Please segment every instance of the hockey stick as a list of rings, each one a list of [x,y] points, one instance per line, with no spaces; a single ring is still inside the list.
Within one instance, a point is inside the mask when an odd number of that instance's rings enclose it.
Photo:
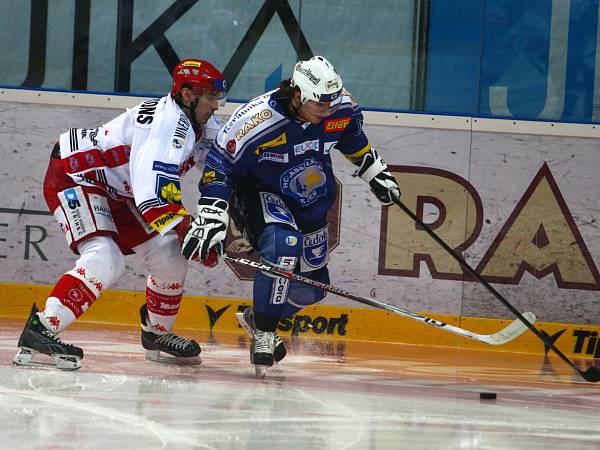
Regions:
[[[424,316],[415,313],[389,304],[372,299],[359,296],[342,289],[316,281],[298,274],[290,272],[269,264],[256,262],[248,259],[240,258],[234,258],[227,255],[223,255],[224,259],[238,264],[248,266],[266,272],[274,274],[278,276],[323,290],[354,301],[392,312],[454,334],[477,341],[483,342],[492,345],[501,345],[511,341],[527,330],[527,327],[522,324],[519,320],[516,320],[500,331],[494,334],[488,335],[479,334]],[[534,314],[530,312],[523,313],[533,323],[536,319]]]
[[[459,255],[428,226],[396,197],[393,202],[400,207],[410,218],[420,226],[442,247],[470,274],[474,277],[508,309],[547,346],[547,348],[552,349],[557,355],[583,378],[587,381],[592,382],[596,382],[600,381],[600,369],[596,367],[589,367],[585,372],[581,370],[557,348],[549,338],[545,336],[533,326],[531,321],[522,314],[516,309]]]

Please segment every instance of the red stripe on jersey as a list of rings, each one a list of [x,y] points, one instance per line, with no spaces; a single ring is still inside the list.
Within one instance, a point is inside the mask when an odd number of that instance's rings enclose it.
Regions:
[[[86,151],[74,153],[62,160],[64,171],[69,174],[78,173],[100,168],[115,168],[129,163],[130,149],[128,145],[117,146],[103,151],[97,148],[94,148]]]

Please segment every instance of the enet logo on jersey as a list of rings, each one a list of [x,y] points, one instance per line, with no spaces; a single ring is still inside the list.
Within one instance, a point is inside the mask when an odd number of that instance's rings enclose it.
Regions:
[[[348,125],[351,119],[349,117],[345,117],[345,118],[325,120],[324,125],[324,132],[334,132],[343,131]]]
[[[287,153],[279,154],[281,153],[268,152],[264,152],[259,155],[258,160],[259,163],[266,160],[269,161],[280,163],[288,163],[289,161],[289,156]]]

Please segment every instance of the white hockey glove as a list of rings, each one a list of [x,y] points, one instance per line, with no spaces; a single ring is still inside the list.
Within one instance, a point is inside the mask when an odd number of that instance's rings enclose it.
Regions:
[[[182,255],[188,260],[192,260],[196,254],[203,263],[208,256],[210,250],[214,247],[218,252],[222,252],[222,242],[225,238],[229,221],[229,216],[227,212],[228,204],[225,200],[207,197],[201,198],[198,202],[198,217],[192,221],[183,240]]]
[[[385,205],[389,205],[395,202],[393,201],[400,198],[400,191],[399,186],[394,176],[390,173],[386,164],[373,148],[369,153],[366,154],[357,172],[358,176],[369,184],[372,191],[378,199]]]

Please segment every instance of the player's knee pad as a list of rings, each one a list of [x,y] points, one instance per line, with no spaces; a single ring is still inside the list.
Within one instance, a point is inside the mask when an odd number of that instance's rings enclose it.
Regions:
[[[279,264],[278,259],[285,257],[292,257],[298,260],[302,252],[302,234],[298,231],[287,226],[279,224],[273,224],[265,227],[265,228],[259,239],[259,253],[262,259],[271,264]]]
[[[312,305],[321,301],[325,298],[326,292],[320,289],[304,284],[298,282],[292,281],[289,290],[286,305],[282,317],[289,317],[305,307]],[[301,273],[301,275],[312,280],[326,284],[330,284],[328,268],[325,266],[316,271]]]
[[[105,288],[113,284],[123,273],[125,269],[125,262],[124,257],[120,249],[116,243],[111,237],[103,236],[96,236],[79,244],[78,249],[80,256],[75,265],[88,269],[96,278],[98,278]]]
[[[294,270],[300,259],[302,250],[302,236],[300,232],[284,225],[274,224],[265,228],[259,239],[259,252],[261,259],[270,264],[278,266],[289,272]],[[253,294],[255,308],[259,312],[272,317],[279,317],[281,310],[285,304],[290,283],[287,279],[266,274],[260,271],[255,274]]]
[[[181,254],[181,247],[176,233],[172,232],[163,236],[158,235],[139,246],[135,248],[136,253],[140,254],[144,259],[147,269],[155,278],[165,281],[176,281],[182,283],[185,279],[188,268],[188,262]]]

